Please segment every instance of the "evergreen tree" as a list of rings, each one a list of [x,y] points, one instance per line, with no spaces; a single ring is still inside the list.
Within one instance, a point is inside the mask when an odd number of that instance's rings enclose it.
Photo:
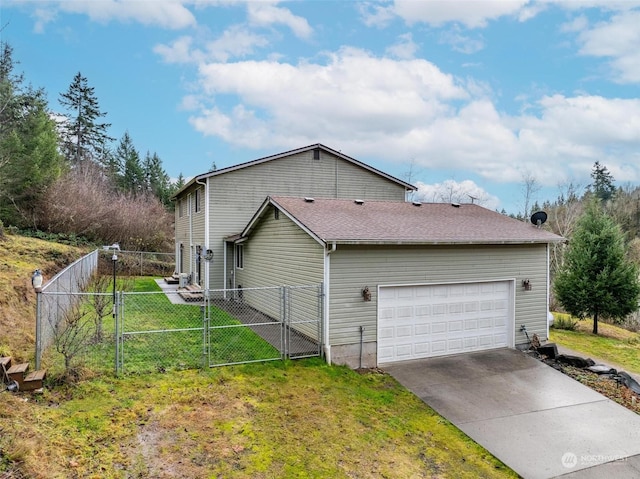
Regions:
[[[67,91],[61,94],[59,101],[62,107],[66,109],[66,120],[61,128],[63,152],[69,161],[76,165],[83,160],[89,159],[99,162],[104,161],[104,152],[107,143],[114,140],[108,136],[107,131],[111,125],[107,123],[99,123],[100,119],[106,116],[106,112],[101,112],[94,88],[89,86],[87,78],[78,72],[74,77],[72,82]]]
[[[145,191],[145,181],[143,168],[138,151],[134,147],[132,140],[128,132],[125,132],[116,150],[115,156],[115,160],[118,165],[122,165],[122,171],[119,186],[122,190],[136,194],[141,193]]]
[[[58,152],[58,140],[55,123],[51,120],[47,107],[44,91],[25,86],[23,75],[14,73],[15,63],[12,57],[12,48],[3,42],[0,46],[0,219],[6,223],[21,226],[36,226],[37,220],[35,216],[37,204],[48,185],[57,179],[65,168],[64,159]]]
[[[588,316],[593,317],[593,333],[598,334],[598,321],[600,317],[608,319],[619,320],[638,309],[638,299],[640,295],[637,267],[625,259],[625,249],[622,231],[609,216],[605,214],[598,202],[592,200],[587,206],[585,212],[579,219],[564,257],[564,262],[555,279],[554,288],[558,300],[570,314],[582,319]]]
[[[164,206],[169,206],[171,201],[170,198],[171,191],[170,178],[163,168],[161,160],[155,152],[151,155],[148,151],[144,161],[144,175],[147,188],[150,191],[157,197]]]
[[[605,166],[601,165],[598,160],[594,164],[591,175],[593,182],[589,187],[589,190],[598,198],[603,201],[606,201],[612,199],[615,193],[616,189],[614,185],[614,178]]]

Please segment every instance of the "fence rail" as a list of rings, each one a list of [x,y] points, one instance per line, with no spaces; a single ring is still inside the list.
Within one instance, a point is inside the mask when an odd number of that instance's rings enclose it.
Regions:
[[[62,319],[74,306],[77,298],[76,294],[82,292],[97,269],[98,263],[98,250],[94,250],[71,264],[57,274],[42,287],[42,293],[37,293],[36,332],[36,352],[35,357],[36,369],[40,368],[43,351],[52,345],[56,332]]]

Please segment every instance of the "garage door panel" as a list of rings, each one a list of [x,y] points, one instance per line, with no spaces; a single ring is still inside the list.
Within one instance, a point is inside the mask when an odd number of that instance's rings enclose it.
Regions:
[[[415,335],[418,336],[426,335],[430,334],[431,330],[431,326],[428,324],[419,324],[415,326]]]
[[[510,346],[513,333],[513,319],[511,311],[512,281],[498,282],[390,287],[380,287],[379,302],[378,362],[382,363]]]
[[[448,341],[447,342],[447,354],[454,354],[458,353],[463,352],[464,348],[463,349],[464,343],[462,339],[452,339]]]

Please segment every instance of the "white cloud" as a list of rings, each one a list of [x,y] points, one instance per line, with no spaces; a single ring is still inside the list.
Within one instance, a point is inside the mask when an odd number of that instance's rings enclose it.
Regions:
[[[418,189],[414,194],[413,200],[432,203],[475,203],[489,209],[497,209],[500,204],[499,198],[490,194],[471,180],[465,180],[460,182],[450,179],[441,183],[431,184],[426,184],[419,181],[415,185]]]
[[[472,54],[484,49],[484,41],[479,38],[473,38],[467,35],[462,34],[459,27],[455,26],[454,27],[441,33],[440,38],[440,43],[448,44],[456,51],[466,54]]]
[[[179,37],[168,45],[162,44],[156,45],[152,50],[157,54],[167,63],[193,63],[197,64],[209,61],[218,61],[225,62],[233,58],[241,58],[255,53],[257,48],[267,46],[270,42],[264,37],[254,33],[239,25],[229,27],[219,38],[205,44],[203,48],[194,48],[194,39],[189,36]]]
[[[275,24],[281,24],[289,27],[296,36],[304,39],[308,38],[312,35],[313,31],[305,18],[295,15],[288,9],[275,6],[277,2],[259,1],[251,1],[247,3],[247,7],[249,22],[254,25],[267,26]]]
[[[254,33],[239,25],[228,28],[221,37],[207,44],[208,58],[218,61],[226,61],[231,58],[241,58],[254,53],[257,47],[264,47],[268,45],[268,40],[264,37]]]
[[[136,22],[145,25],[152,25],[170,29],[180,29],[196,25],[195,16],[184,6],[182,1],[178,0],[149,1],[139,0],[100,0],[98,1],[51,1],[44,7],[38,8],[35,14],[36,18],[36,31],[43,31],[45,25],[55,19],[57,12],[80,14],[87,15],[92,21],[107,23],[112,21],[125,22]]]
[[[518,115],[507,115],[496,108],[487,87],[472,81],[462,81],[444,73],[434,65],[422,59],[402,60],[376,57],[362,50],[345,48],[327,56],[327,62],[290,64],[273,61],[247,61],[232,63],[211,63],[202,65],[199,72],[200,99],[207,98],[208,107],[200,106],[190,120],[196,130],[206,135],[216,136],[231,144],[258,149],[280,149],[318,142],[335,145],[357,157],[373,158],[400,163],[414,157],[417,166],[431,169],[471,171],[489,181],[520,183],[524,167],[532,171],[543,186],[556,186],[561,180],[587,180],[593,163],[598,160],[626,181],[640,180],[640,100],[610,99],[597,96],[547,96],[530,99],[528,110]]]
[[[369,27],[374,26],[382,28],[386,27],[396,16],[393,6],[385,3],[364,1],[366,2],[359,2],[355,5],[360,14],[360,16],[364,24]]]
[[[192,50],[193,38],[189,36],[183,36],[174,40],[171,44],[167,45],[160,44],[153,47],[153,51],[157,54],[161,56],[166,63],[198,63],[204,60],[204,55],[201,50],[193,49]]]
[[[610,64],[614,80],[621,83],[640,83],[640,27],[640,11],[629,11],[624,13],[612,16],[609,21],[596,24],[591,28],[582,30],[578,37],[580,45],[580,54],[599,57],[611,58]]]
[[[411,32],[406,34],[400,35],[398,39],[398,42],[391,46],[386,49],[387,53],[392,56],[399,59],[405,59],[405,60],[414,58],[415,54],[418,50],[418,46],[413,40]]]
[[[486,26],[490,20],[494,20],[503,16],[518,16],[530,0],[488,1],[460,0],[436,1],[395,0],[394,12],[409,24],[426,23],[432,26],[441,26],[450,22],[460,23],[470,28],[481,28]],[[529,9],[525,18],[530,18],[534,11]]]
[[[233,143],[249,145],[259,137],[265,145],[292,144],[294,138],[332,138],[348,137],[353,133],[361,137],[403,134],[419,122],[429,122],[446,113],[449,107],[444,101],[465,98],[468,93],[449,75],[443,74],[436,66],[424,60],[395,61],[376,57],[358,49],[344,49],[328,56],[327,64],[302,63],[296,66],[283,63],[263,61],[259,62],[213,63],[200,66],[201,85],[204,93],[215,96],[218,105],[228,96],[239,98],[238,105],[243,109],[232,108],[229,114],[219,109],[207,111],[191,120],[197,129],[205,134],[218,135]],[[231,125],[231,129],[221,128],[220,125]]]

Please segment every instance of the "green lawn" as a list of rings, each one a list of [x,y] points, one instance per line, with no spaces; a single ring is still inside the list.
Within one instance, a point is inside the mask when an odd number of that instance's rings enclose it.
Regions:
[[[208,348],[203,330],[203,311],[200,305],[172,304],[156,283],[154,278],[137,278],[127,285],[130,291],[124,295],[120,329],[124,334],[121,346],[122,372],[137,373],[175,369],[195,369],[212,365],[275,359],[281,359],[280,352],[247,327],[235,327],[242,324],[236,318],[214,305],[210,306],[209,317]],[[92,371],[102,373],[114,371],[116,358],[114,318],[109,313],[102,322],[103,340],[92,343],[79,359],[81,363]],[[61,368],[61,358],[50,352],[47,357],[54,362],[53,371]],[[88,318],[96,316],[90,300],[84,307]],[[88,320],[88,327],[93,328],[93,322]]]
[[[132,478],[190,477],[197,478],[405,478],[516,478],[515,474],[390,377],[379,373],[360,374],[345,367],[330,366],[317,359],[269,362],[219,368],[97,378],[74,385],[49,389],[39,396],[5,395],[5,406],[0,415],[0,477],[9,470],[7,477],[61,478],[69,477]]]
[[[621,366],[630,372],[640,373],[640,335],[609,324],[599,322],[599,335],[591,334],[593,324],[591,320],[578,321],[576,331],[561,330],[553,328],[550,329],[550,341],[584,354],[593,357]]]

